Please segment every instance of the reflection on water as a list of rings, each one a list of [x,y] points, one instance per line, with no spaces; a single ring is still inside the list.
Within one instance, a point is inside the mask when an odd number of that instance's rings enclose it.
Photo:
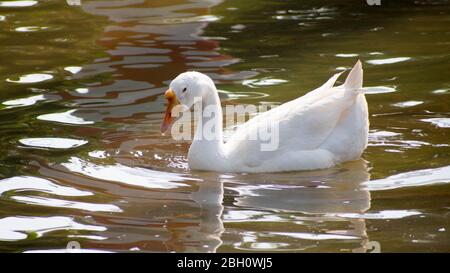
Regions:
[[[450,172],[448,132],[449,122],[448,42],[446,24],[450,6],[437,0],[437,5],[389,3],[375,9],[363,3],[341,0],[327,4],[317,1],[159,1],[135,0],[51,1],[0,1],[0,59],[0,244],[0,251],[65,252],[69,241],[79,241],[83,252],[130,251],[166,252],[303,251],[369,252],[375,241],[381,245],[381,251],[448,251],[449,190]],[[303,94],[334,73],[348,69],[358,57],[364,61],[365,80],[371,116],[369,146],[362,159],[325,170],[276,174],[229,174],[189,171],[186,157],[189,143],[175,141],[158,133],[165,101],[161,95],[173,77],[189,69],[209,74],[217,84],[223,104],[280,104]]]
[[[450,128],[450,118],[430,118],[428,119],[422,119],[422,121],[429,122],[437,126],[437,127],[446,128]]]
[[[239,181],[233,189],[238,192],[238,197],[236,197],[236,204],[244,206],[253,206],[257,208],[264,208],[276,210],[296,211],[309,214],[341,212],[363,212],[370,208],[370,194],[368,190],[362,188],[362,183],[369,180],[369,174],[365,162],[361,160],[345,164],[337,168],[315,171],[299,173],[294,173],[274,176],[271,180],[266,182],[262,177],[246,178],[247,182],[245,185],[239,185]]]
[[[59,207],[63,208],[76,209],[88,211],[107,212],[122,212],[122,210],[115,205],[105,204],[94,204],[82,202],[62,200],[58,199],[41,197],[21,196],[15,196],[10,198],[18,202],[33,205],[37,205],[47,207]]]
[[[19,142],[24,145],[32,147],[49,148],[61,149],[65,149],[77,147],[85,144],[89,141],[64,138],[28,138],[26,139],[20,139]]]
[[[34,104],[38,102],[38,101],[45,100],[44,96],[42,95],[35,95],[37,96],[32,96],[27,98],[11,100],[3,102],[3,105],[7,105],[9,109],[10,108],[15,107],[20,107],[29,106]]]
[[[27,75],[21,76],[17,79],[7,79],[8,82],[17,83],[35,83],[45,81],[53,78],[53,76],[48,74],[29,74]]]
[[[1,1],[0,3],[0,7],[24,7],[36,5],[39,2],[37,1],[31,1],[21,0],[19,1]]]
[[[80,224],[67,217],[9,217],[0,219],[0,238],[4,241],[8,241],[21,240],[25,239],[29,236],[42,236],[46,233],[58,230],[76,230],[99,231],[104,231],[106,228],[99,226],[86,225]],[[26,235],[31,231],[36,234]]]
[[[124,183],[144,187],[151,188],[170,189],[184,186],[184,183],[175,183],[187,180],[183,175],[164,172],[155,171],[145,168],[132,168],[118,164],[105,166],[98,166],[80,159],[72,157],[70,158],[68,163],[62,163],[61,165],[73,172],[80,173],[94,178]]]
[[[396,58],[378,59],[368,60],[367,63],[375,65],[393,64],[394,63],[402,62],[412,59],[409,57],[396,57]]]
[[[373,180],[366,183],[368,189],[372,190],[385,190],[398,188],[405,187],[431,185],[445,183],[450,183],[450,166],[445,166],[445,167],[430,169],[426,169],[408,172],[390,176],[383,179]]]
[[[93,194],[90,192],[84,191],[69,187],[58,185],[48,180],[40,178],[34,177],[21,176],[17,176],[0,180],[0,194],[6,193],[10,191],[39,191],[56,195],[65,196],[88,196]]]
[[[366,162],[360,160],[334,168],[309,172],[272,175],[267,179],[267,175],[253,175],[244,179],[236,177],[226,179],[230,185],[229,189],[236,192],[234,199],[237,209],[230,209],[224,216],[225,221],[232,223],[235,228],[250,222],[262,222],[270,225],[262,232],[254,233],[252,238],[242,238],[241,243],[235,243],[234,246],[243,250],[249,250],[258,243],[258,250],[267,251],[276,249],[280,250],[299,249],[306,250],[318,240],[341,240],[340,248],[345,246],[357,252],[363,251],[368,239],[365,221],[362,217],[358,218],[343,217],[338,214],[354,213],[361,214],[370,208],[370,192],[362,187],[362,183],[370,180]],[[280,240],[286,243],[281,246],[273,246]],[[329,223],[328,227],[316,227],[321,223]],[[296,243],[288,242],[293,239],[298,239]],[[272,215],[271,211],[278,212],[276,216]],[[314,251],[322,250],[319,245]],[[263,244],[267,244],[268,248],[262,248]],[[277,223],[285,223],[285,225],[277,225]],[[245,208],[244,212],[239,208]],[[261,212],[262,208],[266,212]]]
[[[85,120],[84,119],[72,114],[77,111],[75,110],[70,110],[62,113],[46,114],[38,116],[37,119],[48,121],[52,121],[57,122],[72,124],[90,124],[94,123],[93,121]]]

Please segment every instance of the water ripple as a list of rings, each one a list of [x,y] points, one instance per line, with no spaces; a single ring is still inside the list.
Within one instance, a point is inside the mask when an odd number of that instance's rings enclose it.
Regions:
[[[62,123],[80,125],[93,124],[94,122],[95,121],[86,120],[81,117],[80,117],[73,115],[77,110],[76,109],[72,109],[65,112],[59,113],[46,114],[38,116],[37,119],[46,121],[50,121]]]
[[[380,94],[396,92],[397,91],[395,87],[383,86],[374,86],[370,87],[365,87],[361,88],[363,89],[365,94]]]
[[[408,172],[395,175],[382,179],[374,180],[364,183],[367,188],[372,191],[381,190],[388,190],[407,187],[432,185],[439,184],[450,183],[450,166],[443,167],[431,169],[427,169]]]
[[[78,147],[84,145],[88,143],[88,141],[84,140],[73,139],[65,138],[26,138],[24,139],[20,139],[19,142],[24,145],[32,147],[44,148],[65,149],[73,148]]]
[[[7,108],[21,107],[28,106],[32,105],[40,101],[46,100],[45,99],[44,95],[35,95],[37,96],[32,96],[30,97],[12,100],[9,100],[2,103],[4,105],[8,106]]]
[[[24,27],[19,27],[15,28],[15,31],[20,32],[34,32],[42,30],[44,30],[48,29],[48,27],[38,26],[22,26]]]
[[[52,198],[31,196],[12,196],[11,198],[19,202],[27,204],[51,207],[64,208],[76,209],[85,211],[98,212],[123,212],[120,208],[114,205],[110,204],[98,204],[90,203],[75,201],[64,200]]]
[[[158,171],[136,167],[135,168],[129,167],[119,164],[102,166],[91,163],[76,157],[71,157],[67,163],[62,163],[62,165],[71,171],[74,172],[98,179],[112,181],[134,186],[138,186],[153,189],[173,189],[187,186],[187,184],[181,182],[194,179],[190,178],[187,178],[181,174],[178,174]]]
[[[22,83],[26,84],[31,83],[36,83],[45,81],[53,78],[53,76],[49,74],[38,73],[36,74],[29,74],[21,76],[17,79],[11,79],[9,78],[5,81],[9,82],[16,83]]]
[[[366,61],[367,63],[375,65],[379,65],[390,64],[407,61],[411,59],[410,57],[398,57],[396,58],[379,59],[375,59]]]
[[[407,217],[418,215],[420,215],[423,213],[413,210],[381,210],[383,211],[359,214],[355,213],[343,213],[337,214],[338,216],[347,218],[366,219],[401,219]]]
[[[73,74],[75,74],[81,71],[82,69],[82,67],[78,66],[68,66],[63,69]]]
[[[57,195],[62,196],[88,196],[93,195],[91,192],[79,190],[71,187],[63,186],[57,184],[49,180],[41,178],[29,176],[16,176],[14,177],[7,178],[0,180],[0,195],[6,192],[11,191],[38,191]]]
[[[73,218],[69,217],[56,216],[50,217],[32,217],[16,216],[14,217],[8,217],[0,219],[0,241],[14,241],[26,239],[30,232],[36,233],[39,237],[48,232],[60,230],[73,230],[96,231],[105,231],[107,227],[90,225],[86,225],[75,222]]]
[[[421,121],[432,123],[434,125],[441,128],[450,128],[450,118],[431,118],[427,119],[421,119]]]
[[[0,3],[0,7],[27,7],[36,5],[39,2],[37,1],[32,1],[22,0],[20,1],[1,1]]]
[[[393,106],[400,107],[400,108],[404,108],[416,106],[425,103],[422,101],[416,101],[412,100],[410,101],[406,101],[393,104]]]
[[[282,84],[288,82],[287,80],[271,78],[263,78],[261,79],[253,79],[245,80],[241,83],[244,85],[253,88],[255,88],[263,86],[269,86]]]
[[[359,239],[359,237],[346,235],[332,234],[317,234],[309,233],[289,232],[272,232],[271,234],[273,235],[286,236],[291,238],[309,240],[350,240]]]

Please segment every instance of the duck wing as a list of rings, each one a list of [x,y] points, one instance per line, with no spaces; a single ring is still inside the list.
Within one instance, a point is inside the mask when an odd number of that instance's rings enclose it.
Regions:
[[[312,151],[320,147],[335,129],[343,115],[354,103],[362,86],[362,68],[359,60],[349,74],[344,84],[337,87],[332,87],[340,74],[333,75],[325,84],[303,96],[257,116],[251,119],[237,130],[230,138],[225,145],[226,150],[230,157],[249,167],[255,167],[269,159],[293,152]]]

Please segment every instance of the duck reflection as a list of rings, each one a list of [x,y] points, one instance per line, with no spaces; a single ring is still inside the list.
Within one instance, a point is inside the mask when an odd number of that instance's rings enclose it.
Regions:
[[[248,181],[243,185],[237,182],[233,183],[234,177],[231,181],[230,188],[238,192],[240,196],[236,198],[235,204],[239,206],[247,206],[279,210],[300,212],[309,214],[328,213],[340,213],[347,212],[356,213],[366,211],[370,206],[370,195],[369,191],[363,188],[361,183],[369,180],[370,176],[367,170],[367,164],[364,160],[359,160],[333,168],[321,170],[305,172],[296,172],[276,174],[246,175],[244,180]]]
[[[213,252],[227,250],[228,241],[221,238],[225,235],[234,243],[233,248],[244,250],[283,251],[343,251],[366,252],[369,245],[365,220],[361,215],[370,208],[370,194],[363,184],[370,179],[366,161],[360,160],[329,169],[316,171],[273,174],[219,174],[206,172],[182,173],[173,173],[134,166],[126,166],[118,163],[114,164],[94,163],[90,161],[72,158],[67,162],[56,166],[40,168],[41,174],[56,180],[69,181],[74,187],[103,194],[99,198],[105,203],[109,202],[121,208],[121,212],[111,213],[99,212],[78,212],[76,216],[85,216],[86,223],[105,226],[109,229],[98,234],[103,240],[84,240],[84,246],[94,249],[125,251],[136,249],[153,252]],[[252,226],[252,232],[242,232],[248,224]],[[336,239],[339,243],[329,243]]]
[[[191,193],[190,198],[198,205],[199,213],[199,221],[198,225],[191,229],[187,229],[179,233],[184,236],[180,236],[176,239],[184,241],[193,243],[184,244],[182,251],[189,252],[216,252],[218,248],[222,243],[221,236],[224,231],[223,220],[222,222],[223,207],[222,203],[223,197],[223,185],[219,181],[202,181],[197,183],[197,191]]]
[[[265,250],[275,250],[280,243],[286,241],[286,249],[292,250],[292,247],[303,250],[317,251],[321,250],[320,240],[337,240],[350,243],[352,252],[365,252],[368,241],[365,219],[361,218],[349,218],[341,217],[340,213],[362,214],[370,208],[370,192],[364,187],[363,183],[369,180],[370,176],[368,171],[367,164],[364,160],[360,160],[329,169],[307,172],[234,176],[224,181],[228,188],[236,193],[233,204],[235,208],[227,210],[224,216],[225,222],[229,222],[235,229],[244,224],[262,222],[274,222],[270,229],[262,231],[257,238],[250,239],[244,235],[240,247],[244,249],[261,248]],[[275,244],[267,243],[276,237],[279,242]],[[347,250],[343,249],[321,249],[325,251],[336,251]],[[292,239],[296,239],[299,243],[293,243]],[[276,224],[283,221],[284,225]],[[267,242],[261,243],[259,239]],[[246,181],[244,184],[238,181]],[[279,217],[273,218],[273,214]],[[337,229],[329,229],[333,226]],[[266,213],[258,213],[262,211]]]

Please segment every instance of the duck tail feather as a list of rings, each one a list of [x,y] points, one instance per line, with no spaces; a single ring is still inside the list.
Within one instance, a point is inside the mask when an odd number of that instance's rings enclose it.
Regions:
[[[361,62],[362,61],[358,60],[348,75],[345,81],[344,86],[345,90],[357,92],[362,92],[363,75],[363,71]]]

